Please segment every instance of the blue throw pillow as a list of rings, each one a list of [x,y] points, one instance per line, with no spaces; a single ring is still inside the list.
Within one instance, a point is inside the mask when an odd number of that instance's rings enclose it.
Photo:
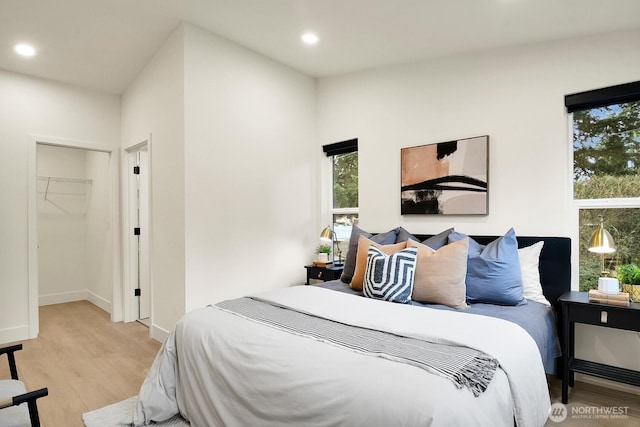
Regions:
[[[505,235],[484,246],[470,238],[467,263],[466,292],[468,303],[488,303],[502,305],[523,305],[527,303],[524,297],[523,284],[518,254],[518,245],[515,232],[512,227]],[[451,242],[460,240],[469,236],[453,231],[447,239]]]
[[[342,273],[340,278],[342,282],[349,284],[352,280],[355,271],[359,238],[361,235],[371,240],[376,243],[383,245],[395,244],[398,228],[393,229],[385,233],[374,235],[363,230],[356,225],[353,225],[347,253],[344,264]]]
[[[416,261],[418,248],[414,247],[404,249],[391,255],[387,255],[373,245],[369,247],[363,286],[363,293],[366,297],[401,303],[409,303],[412,295],[415,272]]]

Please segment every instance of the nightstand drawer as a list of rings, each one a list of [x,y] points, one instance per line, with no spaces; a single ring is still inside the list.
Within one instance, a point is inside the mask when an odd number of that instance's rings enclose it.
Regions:
[[[310,278],[321,280],[325,280],[325,278],[330,281],[329,276],[332,276],[331,272],[326,270],[325,268],[314,268],[309,271]]]
[[[343,270],[343,266],[326,267],[328,268],[317,266],[309,265],[304,267],[307,269],[307,284],[310,284],[310,280],[316,280],[327,281],[339,279],[341,275]]]
[[[597,304],[573,304],[569,306],[570,313],[569,317],[571,322],[576,322],[594,325],[604,326],[613,328],[631,330],[637,330],[640,322],[640,317],[633,318],[628,309],[621,308]]]

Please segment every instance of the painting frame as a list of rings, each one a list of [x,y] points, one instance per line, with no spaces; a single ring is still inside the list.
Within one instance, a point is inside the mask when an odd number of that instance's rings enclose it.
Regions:
[[[403,148],[401,150],[401,215],[489,215],[489,135],[474,137]]]

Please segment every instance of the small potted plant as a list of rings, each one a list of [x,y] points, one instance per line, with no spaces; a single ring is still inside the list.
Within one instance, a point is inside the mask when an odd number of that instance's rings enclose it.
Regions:
[[[316,248],[317,260],[317,261],[321,262],[325,262],[325,263],[329,261],[329,255],[331,252],[331,246],[326,244],[321,244]]]
[[[625,264],[617,267],[616,270],[618,279],[622,286],[623,292],[629,293],[630,299],[634,302],[640,302],[640,267],[635,264]]]

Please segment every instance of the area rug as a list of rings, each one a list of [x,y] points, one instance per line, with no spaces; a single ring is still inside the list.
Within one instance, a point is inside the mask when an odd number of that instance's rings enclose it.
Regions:
[[[86,427],[117,427],[130,426],[137,397],[133,397],[126,400],[86,413],[82,415],[83,421]],[[189,423],[183,419],[179,414],[170,419],[159,423],[153,423],[152,426],[165,427],[188,427]]]

